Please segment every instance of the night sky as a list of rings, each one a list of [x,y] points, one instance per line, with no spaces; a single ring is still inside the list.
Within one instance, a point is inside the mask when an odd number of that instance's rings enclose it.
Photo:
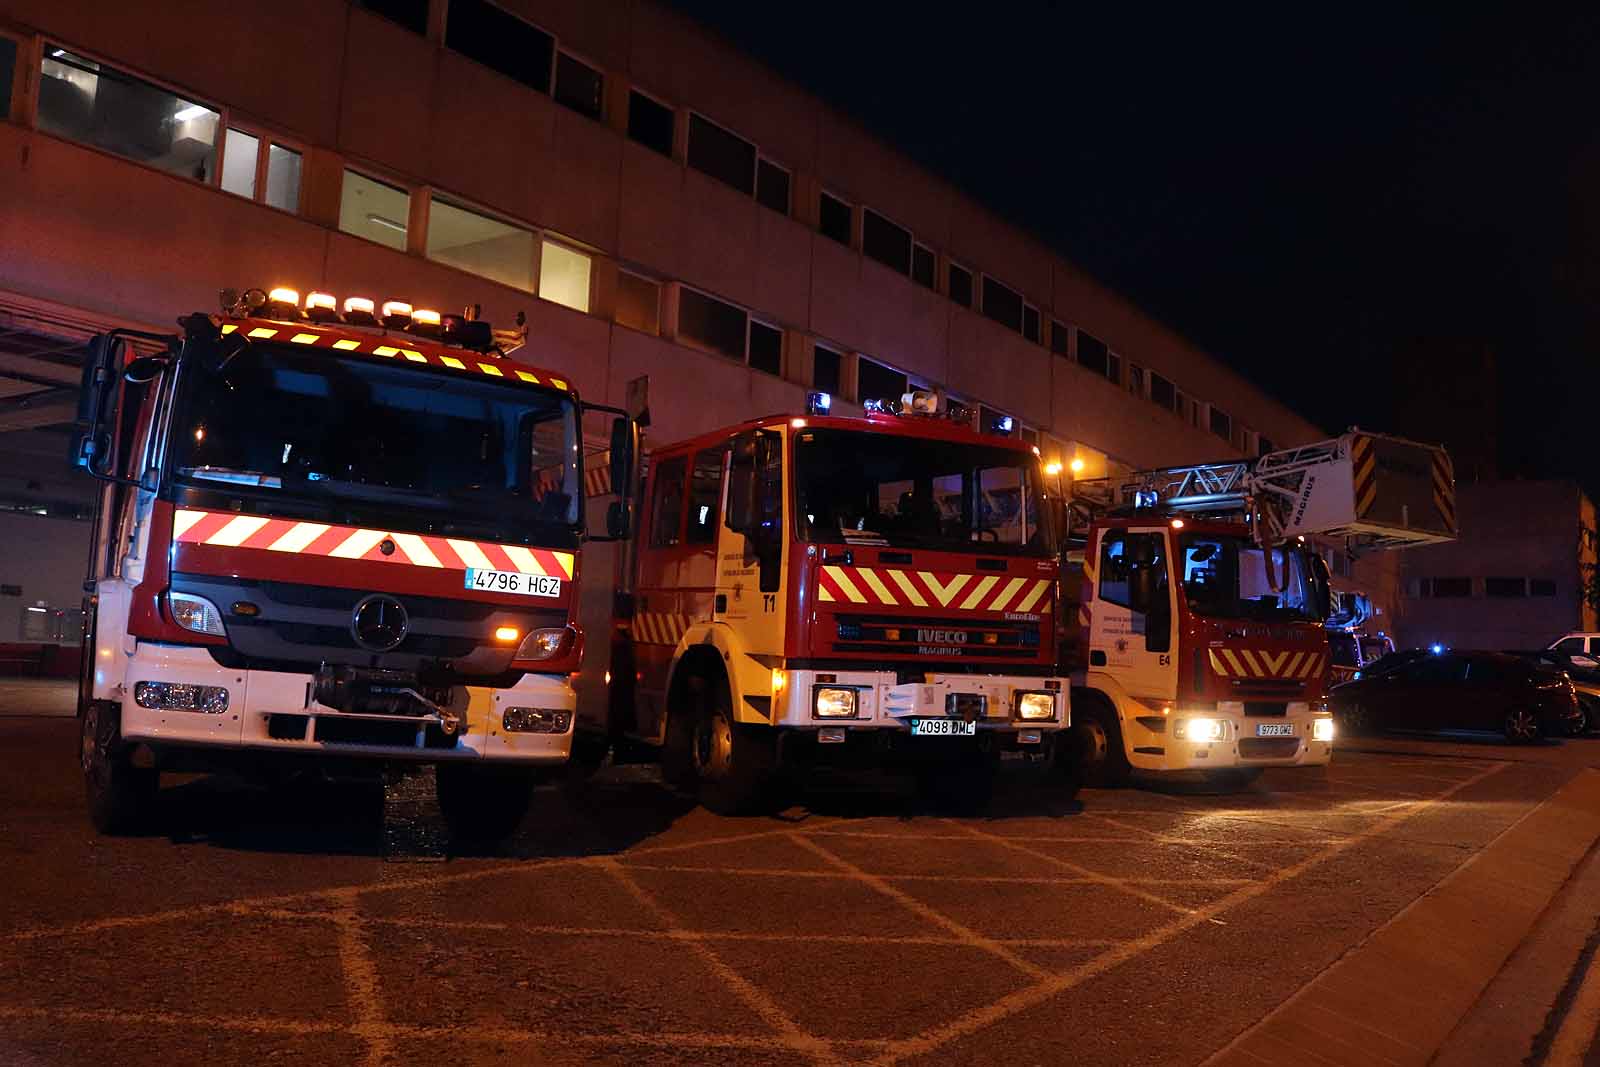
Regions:
[[[910,5],[813,0],[801,7],[715,0],[678,0],[676,4],[946,177],[1333,432],[1352,424],[1418,434],[1440,422],[1427,381],[1453,372],[1452,352],[1489,349],[1495,357],[1500,473],[1513,476],[1576,478],[1600,494],[1600,443],[1589,440],[1600,377],[1600,276],[1593,253],[1600,217],[1600,12],[1541,15],[1450,4],[1448,18],[1404,7],[1262,8],[1249,12],[1199,5]]]

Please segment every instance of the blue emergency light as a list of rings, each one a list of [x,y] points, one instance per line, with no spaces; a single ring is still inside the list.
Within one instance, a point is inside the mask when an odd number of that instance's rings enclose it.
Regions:
[[[828,415],[831,409],[831,395],[826,392],[819,391],[807,393],[806,401],[806,414],[811,415]]]

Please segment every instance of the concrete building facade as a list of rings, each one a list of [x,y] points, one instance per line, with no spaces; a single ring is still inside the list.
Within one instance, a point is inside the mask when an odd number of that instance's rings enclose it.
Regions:
[[[225,17],[203,0],[131,4],[0,0],[0,313],[0,508],[69,516],[88,494],[62,462],[77,373],[75,345],[110,323],[167,329],[178,314],[214,308],[219,288],[282,285],[447,309],[478,303],[496,324],[526,312],[531,360],[566,371],[587,398],[623,403],[629,381],[649,375],[653,438],[663,442],[757,414],[798,409],[808,389],[827,389],[847,413],[863,399],[925,384],[1014,419],[1048,459],[1083,460],[1083,474],[1244,455],[1323,437],[1321,430],[1029,236],[682,15],[648,0],[284,0],[259,20]],[[1369,582],[1382,603],[1395,580],[1392,564],[1373,563]]]

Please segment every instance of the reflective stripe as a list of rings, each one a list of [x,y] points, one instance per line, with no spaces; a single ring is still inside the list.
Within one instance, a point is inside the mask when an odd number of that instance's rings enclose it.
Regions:
[[[1007,584],[988,606],[990,611],[1004,611],[1006,605],[1025,584],[1027,580],[1021,577],[1014,577]]]
[[[892,594],[873,570],[869,568],[859,568],[857,572],[865,583],[883,604],[897,607],[898,603]]]
[[[927,607],[927,601],[917,589],[911,579],[905,572],[898,570],[890,570],[888,573],[910,602],[912,604],[919,607]]]

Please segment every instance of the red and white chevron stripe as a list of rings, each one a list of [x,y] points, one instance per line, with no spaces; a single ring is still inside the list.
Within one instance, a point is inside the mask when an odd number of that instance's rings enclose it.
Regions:
[[[692,623],[692,619],[686,615],[656,612],[640,612],[635,615],[633,622],[634,640],[640,643],[675,646]]]

